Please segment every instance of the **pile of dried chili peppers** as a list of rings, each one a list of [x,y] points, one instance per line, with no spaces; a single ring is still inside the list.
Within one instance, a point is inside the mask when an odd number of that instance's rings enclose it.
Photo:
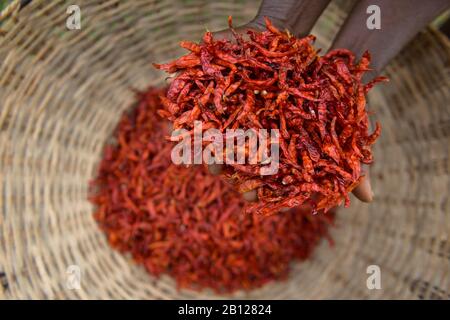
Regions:
[[[258,201],[248,206],[247,211],[268,214],[304,204],[312,205],[313,212],[322,209],[327,210],[342,203],[349,205],[349,194],[362,178],[361,163],[370,164],[373,160],[371,147],[381,132],[378,122],[373,133],[369,135],[369,125],[365,96],[375,83],[388,80],[384,77],[379,77],[364,85],[361,80],[365,72],[369,70],[370,56],[367,51],[358,62],[353,53],[344,49],[333,50],[321,57],[312,45],[315,39],[312,35],[300,39],[279,30],[266,19],[266,30],[261,32],[249,30],[246,38],[234,31],[229,17],[230,32],[234,33],[235,41],[214,38],[210,31],[204,34],[202,43],[182,41],[181,46],[191,52],[175,61],[154,66],[170,73],[177,73],[163,101],[164,107],[158,113],[173,122],[175,129],[183,128],[191,131],[195,120],[202,121],[204,128],[216,128],[224,132],[228,129],[278,129],[280,133],[279,144],[280,149],[279,170],[275,175],[260,176],[260,164],[234,164],[226,165],[225,175],[237,184],[240,191],[257,190]]]
[[[196,289],[211,288],[218,292],[231,292],[238,289],[249,289],[261,286],[269,281],[286,277],[291,261],[307,259],[323,236],[328,237],[327,229],[334,219],[334,212],[314,216],[309,212],[295,209],[283,214],[266,217],[244,214],[242,196],[220,178],[211,176],[203,166],[186,167],[174,165],[170,158],[172,144],[164,139],[167,124],[162,121],[155,111],[161,107],[160,94],[166,94],[165,90],[151,88],[146,92],[138,94],[139,102],[132,112],[123,115],[115,132],[117,144],[106,146],[96,179],[92,181],[90,199],[96,206],[95,218],[106,234],[111,246],[123,252],[129,252],[137,263],[143,264],[152,275],[168,274],[174,278],[179,286]]]

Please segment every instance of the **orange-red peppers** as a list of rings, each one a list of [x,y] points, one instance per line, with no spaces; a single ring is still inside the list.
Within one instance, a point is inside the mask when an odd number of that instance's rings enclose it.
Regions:
[[[230,292],[235,290],[256,288],[270,281],[286,277],[291,261],[307,259],[321,238],[327,235],[328,226],[333,222],[334,214],[312,216],[309,211],[294,210],[283,214],[266,217],[241,213],[244,204],[242,197],[221,179],[208,174],[203,166],[188,167],[173,165],[170,158],[171,143],[164,139],[167,124],[157,116],[156,111],[161,105],[160,95],[167,91],[150,88],[147,92],[138,94],[139,101],[137,107],[129,113],[124,114],[115,133],[118,144],[107,146],[96,178],[92,183],[91,200],[97,207],[95,217],[113,247],[123,252],[130,253],[136,262],[143,265],[152,275],[170,274],[180,287],[188,287],[194,289],[211,288],[219,292]]]
[[[262,177],[254,165],[226,165],[224,172],[242,190],[256,189],[259,197],[258,202],[248,205],[247,211],[269,214],[301,204],[311,204],[313,211],[321,209],[327,210],[342,203],[349,204],[348,194],[361,180],[361,163],[370,164],[373,160],[371,147],[380,133],[380,127],[377,123],[374,133],[369,134],[369,122],[365,96],[375,83],[387,80],[381,76],[366,84],[361,82],[364,73],[369,70],[370,55],[366,52],[358,63],[351,51],[343,49],[333,50],[320,57],[312,45],[315,38],[311,35],[300,39],[279,30],[266,18],[266,30],[261,32],[248,30],[248,41],[232,29],[235,41],[214,38],[210,32],[205,33],[202,44],[182,42],[182,46],[192,52],[174,61],[154,66],[170,73],[178,73],[170,87],[160,114],[174,123],[174,128],[192,129],[195,120],[199,120],[223,131],[228,128],[251,129],[280,129],[280,156],[278,173]]]

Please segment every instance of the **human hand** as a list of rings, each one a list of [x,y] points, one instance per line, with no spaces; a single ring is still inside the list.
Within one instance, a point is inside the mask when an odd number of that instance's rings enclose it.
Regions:
[[[370,178],[368,174],[368,166],[362,164],[362,176],[361,183],[353,190],[353,194],[361,201],[366,202],[371,202],[373,199],[373,194],[370,183]],[[252,21],[249,23],[234,29],[235,32],[243,36],[245,40],[247,31],[252,30],[264,30],[264,28],[259,24]],[[233,33],[230,28],[213,33],[213,37],[216,39],[224,39],[232,41],[235,40]],[[214,175],[220,175],[223,169],[223,164],[213,164],[208,166],[209,172]],[[252,190],[243,193],[243,198],[248,201],[252,202],[258,199],[256,190]]]
[[[256,31],[260,31],[264,29],[264,27],[258,23],[256,23],[253,19],[252,21],[241,26],[234,28],[233,28],[236,33],[240,35],[246,40],[248,40],[248,38],[247,31],[252,30]],[[235,41],[235,39],[232,32],[230,28],[227,28],[222,30],[215,32],[212,33],[214,38],[217,39],[223,39],[231,41]]]
[[[373,1],[371,0],[362,0],[355,5],[333,42],[332,49],[341,48],[345,48],[350,49],[359,58],[367,49],[373,57],[371,64],[371,70],[364,76],[363,81],[366,83],[373,79],[381,72],[391,59],[395,57],[402,48],[424,27],[435,17],[448,8],[448,0],[425,1],[415,0],[400,0],[396,1],[382,0]],[[362,164],[362,168],[364,176],[361,182],[353,191],[354,195],[360,200],[364,202],[371,202],[374,197],[371,186],[368,166]],[[376,4],[384,15],[380,29],[371,30],[367,26],[367,7]]]

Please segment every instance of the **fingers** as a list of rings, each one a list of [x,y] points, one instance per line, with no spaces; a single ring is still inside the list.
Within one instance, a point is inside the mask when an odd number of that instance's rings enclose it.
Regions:
[[[309,204],[303,204],[294,208],[300,212],[305,213],[310,213],[312,210],[313,209],[311,205]],[[285,211],[292,209],[293,208],[290,208]],[[284,210],[286,209],[281,209]]]
[[[247,192],[246,192],[242,194],[244,200],[251,202],[253,202],[257,201],[257,194],[256,190],[252,190]]]
[[[223,39],[231,41],[234,39],[232,33],[228,30],[230,29],[227,29],[219,31],[213,33],[215,39]]]
[[[362,179],[361,183],[352,191],[353,193],[360,201],[368,203],[372,202],[374,197],[370,182],[369,168],[363,164],[363,171],[365,175]],[[243,193],[243,198],[247,201],[252,202],[257,201],[257,194],[256,190],[253,190]],[[213,175],[218,175],[222,172],[223,164],[213,164],[208,166],[209,172]],[[309,210],[311,207],[305,207],[305,210]]]
[[[245,201],[251,202],[255,202],[258,200],[257,191],[255,190],[251,190],[246,192],[242,193],[242,196]],[[218,175],[222,172],[223,166],[222,164],[210,164],[212,165],[208,165],[208,171],[213,175]],[[296,208],[302,212],[309,212],[312,210],[312,206],[309,204],[303,204],[303,205],[296,207]],[[283,212],[287,212],[292,208],[284,208],[279,211]],[[366,200],[366,201],[358,197],[361,201],[369,202],[372,200]]]
[[[369,169],[367,166],[363,166],[363,172],[365,172],[365,176],[362,179],[361,183],[352,191],[353,193],[360,201],[365,202],[372,202],[373,200],[374,195],[371,187],[370,180]]]
[[[176,74],[168,76],[165,80],[168,85],[170,85],[173,81],[179,74],[181,72],[177,72]]]
[[[210,164],[212,165],[208,165],[208,171],[213,175],[218,175],[222,172],[223,166],[222,164]],[[256,190],[252,190],[242,194],[244,200],[251,202],[257,201],[257,194]]]
[[[208,171],[213,175],[219,175],[222,171],[222,169],[223,165],[221,164],[210,164],[212,165],[208,165]]]

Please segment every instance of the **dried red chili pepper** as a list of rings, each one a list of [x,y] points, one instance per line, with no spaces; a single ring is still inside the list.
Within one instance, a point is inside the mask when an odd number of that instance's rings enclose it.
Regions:
[[[144,265],[148,272],[156,276],[166,273],[173,277],[179,286],[196,289],[211,288],[219,292],[231,292],[235,290],[256,288],[270,281],[286,278],[291,260],[306,260],[323,236],[328,237],[327,229],[334,218],[334,214],[311,216],[310,212],[297,209],[282,215],[263,217],[242,214],[244,204],[241,196],[225,182],[208,174],[203,166],[185,167],[172,164],[170,157],[172,144],[164,139],[165,125],[155,112],[163,104],[159,96],[167,91],[150,88],[147,92],[138,94],[139,101],[134,111],[123,115],[115,134],[118,144],[106,147],[97,178],[92,183],[91,200],[97,207],[95,217],[113,247],[123,252],[129,252],[137,263]]]
[[[370,136],[365,94],[378,82],[388,80],[384,77],[379,77],[365,85],[361,81],[363,74],[369,70],[370,56],[367,51],[357,63],[353,53],[345,49],[334,50],[320,57],[312,45],[315,37],[311,35],[300,39],[279,30],[266,18],[267,31],[247,31],[250,40],[246,40],[232,29],[230,17],[229,23],[236,42],[214,38],[210,32],[205,33],[202,44],[182,44],[192,52],[168,64],[154,64],[155,67],[170,73],[180,72],[169,88],[168,100],[177,107],[166,108],[162,115],[174,122],[175,129],[182,128],[192,130],[194,117],[184,121],[184,113],[196,113],[196,119],[206,119],[223,132],[225,128],[256,129],[280,129],[280,168],[277,174],[269,176],[261,176],[256,165],[226,165],[224,174],[238,185],[238,189],[247,190],[253,186],[260,196],[258,202],[248,206],[247,211],[270,214],[283,207],[291,207],[307,202],[313,204],[314,211],[321,209],[328,210],[344,201],[349,204],[348,195],[361,179],[360,163],[369,163],[373,161],[371,147],[380,133],[380,125]],[[184,93],[189,99],[179,100],[183,87]],[[196,104],[201,101],[201,110],[196,109]]]

